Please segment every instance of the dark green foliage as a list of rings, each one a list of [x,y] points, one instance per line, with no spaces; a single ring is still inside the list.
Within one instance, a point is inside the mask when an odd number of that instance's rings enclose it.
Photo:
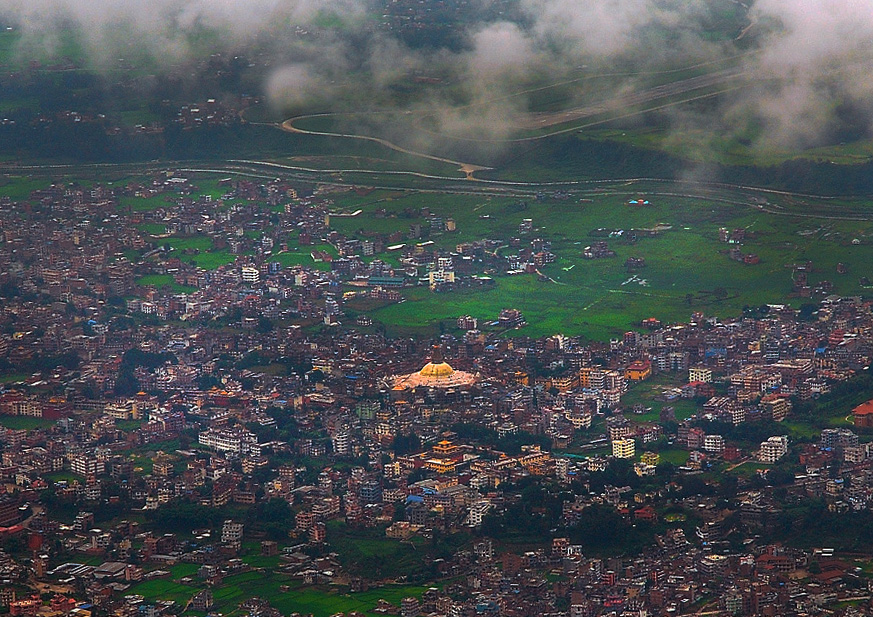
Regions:
[[[834,384],[830,392],[817,400],[803,401],[798,402],[792,411],[792,416],[818,428],[825,428],[828,424],[829,419],[835,417],[843,417],[849,414],[854,407],[873,397],[873,376],[867,372],[863,372],[846,381]]]
[[[402,456],[408,454],[417,452],[421,450],[421,440],[414,432],[409,435],[405,435],[399,434],[395,436],[392,445],[392,449],[396,455]]]
[[[150,525],[153,529],[163,532],[180,533],[190,533],[193,529],[206,527],[214,528],[220,525],[227,517],[227,513],[221,508],[211,508],[192,503],[176,500],[168,503],[157,509],[151,516]]]
[[[503,437],[498,436],[497,431],[475,424],[455,424],[451,428],[461,439],[473,441],[480,444],[489,446],[511,455],[520,454],[522,445],[538,445],[543,449],[548,451],[551,447],[551,441],[547,436],[535,435],[525,432],[521,432]]]

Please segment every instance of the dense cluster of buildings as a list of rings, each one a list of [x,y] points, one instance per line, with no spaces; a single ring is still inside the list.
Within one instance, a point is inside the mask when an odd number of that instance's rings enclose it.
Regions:
[[[256,540],[266,556],[282,552],[281,571],[304,584],[331,583],[357,588],[381,582],[347,572],[331,541],[333,525],[376,530],[392,541],[494,528],[484,523],[514,510],[524,485],[534,482],[563,495],[562,511],[542,549],[520,554],[485,536],[433,565],[432,575],[448,583],[386,610],[407,616],[668,615],[681,613],[803,615],[840,602],[868,602],[867,579],[852,561],[766,542],[790,500],[817,499],[832,513],[866,512],[873,498],[873,459],[863,432],[870,422],[868,407],[857,408],[854,424],[822,429],[813,440],[792,442],[783,420],[837,388],[848,388],[865,375],[870,361],[873,312],[867,300],[828,297],[808,320],[787,306],[768,306],[766,314],[726,320],[694,314],[688,323],[650,327],[602,344],[559,335],[538,339],[494,335],[525,324],[522,313],[508,307],[491,320],[458,315],[458,328],[433,340],[387,337],[354,310],[356,300],[399,302],[404,285],[427,285],[439,292],[480,272],[534,269],[550,252],[547,240],[516,240],[517,254],[499,258],[490,239],[458,246],[454,252],[394,237],[374,238],[369,248],[330,229],[330,187],[306,192],[285,182],[221,181],[222,197],[202,193],[189,177],[170,173],[124,187],[60,185],[35,190],[27,200],[0,199],[0,359],[10,382],[0,390],[0,414],[34,422],[2,431],[0,538],[20,538],[0,560],[21,593],[0,596],[16,615],[46,610],[47,602],[23,592],[27,585],[53,585],[58,613],[99,610],[125,616],[173,612],[173,607],[129,594],[138,581],[169,576],[168,566],[198,563],[190,606],[208,612],[214,603],[209,589],[248,567],[238,560],[246,539]],[[133,521],[131,515],[178,507],[257,509],[275,500],[287,503],[290,513],[278,538],[266,540],[263,523],[231,518],[190,538]],[[602,559],[569,539],[586,510],[606,508],[635,526],[661,523],[646,554]],[[720,475],[703,472],[757,464],[726,499],[682,492],[687,477],[715,490]],[[624,460],[632,471],[632,485],[605,485],[597,479],[620,468]],[[767,471],[791,465],[779,493],[766,481]],[[638,382],[657,383],[651,402],[633,398]],[[687,532],[674,513],[693,513],[695,523]],[[769,427],[763,441],[742,436],[756,427]],[[135,209],[140,198],[163,202],[149,211]],[[77,512],[71,525],[55,516],[66,507]]]

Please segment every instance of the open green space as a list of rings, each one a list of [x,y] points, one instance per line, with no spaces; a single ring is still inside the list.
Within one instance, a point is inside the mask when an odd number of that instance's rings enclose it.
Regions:
[[[157,235],[166,233],[166,225],[159,223],[143,223],[137,226],[138,229],[146,233],[153,235]]]
[[[665,390],[680,387],[687,383],[688,371],[680,371],[675,373],[662,373],[647,380],[629,383],[628,392],[622,396],[622,405],[625,410],[626,417],[635,422],[658,422],[661,410],[665,407],[672,407],[677,421],[685,419],[695,413],[697,409],[696,401],[685,399],[678,399],[670,401],[657,400]],[[634,405],[641,405],[648,410],[641,414],[632,412]]]
[[[222,251],[203,252],[193,255],[183,256],[181,260],[187,261],[201,268],[208,270],[213,270],[225,265],[233,263],[236,258],[227,250],[220,250]]]
[[[149,601],[162,600],[171,600],[184,607],[187,602],[199,589],[193,586],[179,583],[168,577],[167,578],[153,579],[136,584],[129,589],[128,593],[137,595],[141,595]]]
[[[756,475],[759,471],[763,471],[774,467],[770,464],[751,461],[746,461],[731,469],[729,473],[731,473],[742,476],[749,477]]]
[[[314,261],[312,257],[312,252],[317,250],[328,253],[334,258],[338,256],[336,249],[332,246],[328,244],[320,244],[308,246],[302,246],[297,243],[296,237],[288,239],[288,250],[274,254],[270,259],[279,263],[284,267],[290,267],[301,265],[318,270],[326,271],[330,271],[330,263],[326,261]]]
[[[29,377],[29,375],[22,373],[11,373],[0,376],[0,384],[8,384],[23,381]]]
[[[213,588],[214,610],[226,615],[237,615],[239,603],[253,597],[264,599],[284,614],[298,613],[311,614],[315,617],[329,617],[337,613],[357,611],[373,617],[379,614],[374,612],[379,600],[383,599],[399,607],[401,599],[409,596],[420,597],[427,587],[404,585],[391,585],[359,593],[346,593],[342,587],[322,586],[305,586],[285,575],[272,571],[251,571],[232,575],[225,578],[220,586]],[[142,595],[147,601],[172,600],[183,607],[191,597],[206,586],[196,578],[189,584],[180,583],[179,578],[195,575],[197,566],[190,564],[181,564],[172,568],[170,576],[138,583],[129,589],[128,593]]]
[[[0,195],[7,196],[14,200],[26,200],[34,190],[44,188],[51,182],[47,182],[45,178],[37,176],[6,176],[0,178]]]
[[[173,194],[160,194],[153,196],[145,197],[125,196],[119,197],[119,207],[123,210],[128,210],[136,212],[140,211],[149,211],[172,206],[175,200]]]
[[[418,535],[404,541],[385,537],[383,527],[365,529],[351,528],[339,521],[330,521],[328,525],[328,542],[333,550],[338,553],[338,559],[344,569],[351,573],[378,580],[394,579],[404,576],[410,581],[432,580],[436,575],[433,565],[434,559],[440,558],[449,559],[454,552],[469,543],[471,539],[467,534],[459,533],[444,536],[436,535],[428,540]]]
[[[520,242],[523,248],[536,236],[550,240],[557,261],[541,268],[544,278],[533,274],[508,276],[495,272],[493,286],[436,294],[419,287],[404,291],[405,302],[374,310],[371,316],[387,325],[389,333],[433,332],[465,313],[487,322],[495,320],[501,308],[517,308],[523,312],[529,325],[520,333],[537,337],[558,332],[605,339],[637,326],[642,318],[655,317],[665,322],[685,322],[694,311],[725,317],[739,315],[744,307],[786,302],[799,306],[804,301],[792,295],[792,264],[813,261],[810,285],[828,280],[836,294],[861,296],[869,291],[861,287],[860,278],[870,275],[873,262],[873,225],[869,222],[830,220],[775,214],[744,203],[726,204],[718,196],[711,199],[660,194],[651,186],[618,191],[611,189],[581,199],[576,192],[567,199],[539,202],[514,198],[406,192],[365,202],[351,196],[348,206],[340,196],[335,202],[347,212],[362,211],[354,217],[331,218],[331,227],[359,240],[408,230],[412,224],[423,224],[421,210],[457,221],[458,232],[431,235],[436,245],[451,251],[460,242],[492,237],[507,242],[525,217],[533,220],[534,232]],[[740,246],[741,253],[758,255],[760,263],[749,265],[729,258],[730,244],[718,240],[720,228],[745,230],[746,237]],[[617,256],[590,260],[581,256],[585,246],[604,240]],[[771,206],[779,211],[801,211],[796,199],[784,197]],[[630,272],[624,262],[631,257],[645,259],[645,266]],[[631,207],[627,201],[641,196],[651,200],[650,207]],[[500,254],[511,254],[519,249],[503,246]],[[848,268],[847,274],[836,271],[840,262]],[[824,203],[821,207],[836,209],[844,206]]]
[[[19,430],[32,430],[51,427],[54,423],[52,420],[41,418],[22,416],[5,416],[0,416],[0,426],[10,429]]]
[[[172,275],[166,274],[151,274],[136,279],[136,284],[140,286],[153,286],[160,289],[165,286],[169,287],[175,291],[182,293],[191,293],[197,289],[176,283]]]
[[[214,250],[213,239],[205,235],[197,235],[193,236],[174,236],[160,239],[159,244],[163,247],[169,247],[172,251],[172,255],[185,262],[191,263],[203,269],[211,270],[234,262],[236,257],[227,249]]]
[[[201,251],[210,250],[213,245],[212,239],[206,236],[188,236],[184,237],[174,236],[162,240],[162,245],[167,245],[176,250],[186,251],[187,250],[196,250]]]
[[[57,471],[43,475],[47,482],[66,482],[70,483],[77,482],[83,482],[84,478],[67,470],[62,471]]]
[[[659,463],[670,463],[677,466],[685,465],[689,457],[689,450],[675,448],[673,449],[667,449],[658,451],[660,458]]]

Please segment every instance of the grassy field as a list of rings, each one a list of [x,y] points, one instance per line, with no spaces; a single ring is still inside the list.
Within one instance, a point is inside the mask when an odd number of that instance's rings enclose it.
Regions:
[[[212,239],[204,234],[194,236],[175,236],[159,239],[160,246],[169,246],[173,251],[173,255],[183,261],[191,263],[201,268],[212,270],[235,261],[236,257],[227,249],[215,250]]]
[[[182,261],[188,261],[201,268],[208,270],[213,270],[225,265],[233,263],[236,257],[226,250],[202,253],[182,257]]]
[[[141,197],[123,196],[119,198],[119,207],[123,210],[130,210],[135,212],[142,211],[149,211],[171,206],[173,202],[173,195],[162,194],[149,197]]]
[[[683,420],[696,412],[696,403],[691,400],[678,399],[671,402],[655,400],[663,391],[670,388],[679,387],[686,384],[688,375],[687,370],[674,373],[662,373],[645,381],[637,382],[630,382],[628,391],[622,398],[622,404],[625,409],[625,414],[629,419],[639,422],[658,422],[662,408],[666,406],[673,407],[675,415],[677,420]],[[631,413],[632,408],[638,404],[651,409],[642,414]]]
[[[26,176],[0,177],[0,195],[8,196],[14,200],[22,200],[27,199],[34,190],[45,188],[49,183],[45,178]]]
[[[142,286],[154,286],[160,289],[165,286],[167,286],[180,293],[193,293],[197,288],[181,285],[176,283],[172,275],[151,274],[136,279],[135,284]]]
[[[43,428],[47,428],[53,425],[54,421],[41,418],[20,416],[0,416],[0,426],[10,429],[19,430],[31,430]]]
[[[659,450],[660,462],[663,463],[668,462],[674,465],[680,466],[686,463],[690,454],[688,450],[678,449]]]
[[[144,232],[153,235],[165,234],[166,230],[166,226],[164,224],[156,223],[144,223],[137,226],[138,229]]]
[[[12,373],[0,376],[0,384],[4,384],[15,383],[27,379],[30,375],[22,373]]]
[[[284,575],[274,572],[251,571],[226,577],[220,586],[213,589],[214,603],[213,610],[226,615],[237,615],[239,603],[249,598],[258,597],[266,600],[284,614],[297,613],[312,614],[316,617],[329,617],[336,613],[358,611],[373,617],[378,615],[374,610],[379,600],[383,599],[398,606],[402,598],[410,596],[420,596],[427,588],[419,586],[389,586],[353,594],[343,592],[341,588],[322,586],[306,587]],[[195,575],[196,567],[189,564],[182,564],[172,568],[170,577],[142,582],[131,587],[128,593],[143,595],[147,601],[172,600],[183,606],[196,593],[205,586],[196,578],[189,584],[180,583],[179,578]],[[288,591],[281,591],[281,586],[288,586]]]
[[[349,218],[332,218],[331,227],[360,240],[378,234],[407,231],[412,224],[422,223],[421,208],[456,221],[459,231],[431,236],[436,245],[451,250],[459,242],[485,238],[505,239],[515,235],[522,218],[532,218],[535,232],[530,236],[550,239],[557,261],[540,269],[550,280],[539,279],[536,275],[496,276],[493,287],[434,294],[420,287],[405,292],[406,302],[375,310],[371,316],[385,324],[391,333],[431,333],[465,313],[486,321],[495,320],[502,307],[522,310],[529,324],[521,333],[535,337],[560,332],[602,339],[615,336],[637,325],[642,318],[655,317],[666,322],[686,321],[694,310],[725,317],[738,315],[745,306],[788,302],[799,306],[801,299],[790,297],[793,286],[791,264],[812,261],[811,285],[827,279],[837,294],[848,295],[869,293],[859,285],[859,278],[870,274],[873,261],[873,223],[814,219],[772,214],[749,206],[724,204],[720,201],[663,195],[626,189],[623,194],[593,194],[581,203],[579,198],[543,203],[523,203],[513,198],[407,192],[336,198],[337,206],[348,212],[361,209],[363,213]],[[718,228],[743,229],[747,235],[740,251],[759,255],[760,263],[752,266],[729,259],[729,245],[718,240]],[[617,255],[612,258],[588,260],[582,256],[583,247],[604,238]],[[642,193],[654,203],[648,208],[633,208],[626,202]],[[624,265],[628,257],[644,258],[646,266],[631,274]],[[775,206],[787,211],[801,206],[785,197]],[[847,264],[848,274],[837,274],[837,263]],[[650,237],[645,231],[660,225],[662,230]],[[605,238],[610,231],[622,231],[620,236]]]
[[[58,482],[65,481],[69,483],[76,482],[83,482],[84,478],[69,471],[58,471],[43,475],[48,482]]]

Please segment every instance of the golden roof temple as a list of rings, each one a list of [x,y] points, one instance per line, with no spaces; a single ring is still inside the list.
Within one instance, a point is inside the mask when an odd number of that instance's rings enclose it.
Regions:
[[[451,365],[444,361],[441,348],[435,346],[431,360],[419,371],[410,374],[394,377],[393,390],[405,390],[423,387],[446,389],[472,385],[478,380],[478,375],[467,372],[455,370]]]

